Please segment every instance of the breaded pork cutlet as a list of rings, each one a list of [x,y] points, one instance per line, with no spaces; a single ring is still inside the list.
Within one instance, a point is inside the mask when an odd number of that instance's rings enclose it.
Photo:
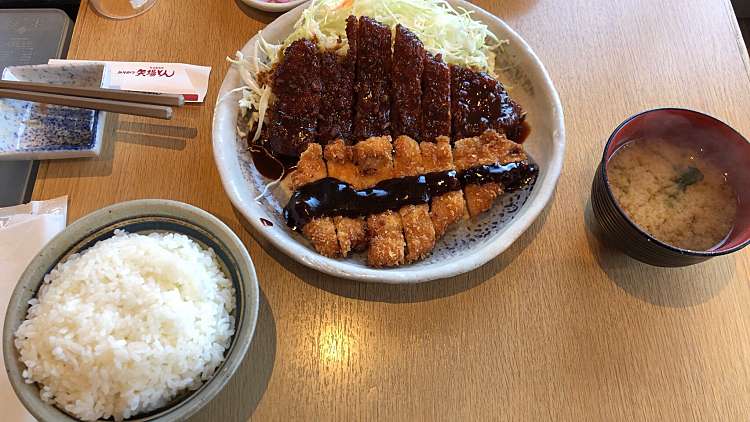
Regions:
[[[364,188],[357,166],[353,163],[353,152],[352,147],[346,146],[343,140],[337,139],[326,146],[324,152],[328,176],[350,184],[356,189]],[[364,217],[357,217],[353,218],[340,216],[335,216],[333,220],[335,225],[341,254],[346,257],[353,251],[362,251],[367,248],[368,243],[366,222]]]
[[[424,203],[419,205],[407,205],[398,210],[401,217],[406,246],[405,262],[410,263],[424,258],[432,251],[435,245],[435,230],[429,214],[429,205]],[[393,177],[415,176],[424,174],[421,153],[418,142],[407,136],[400,136],[393,142],[394,154],[394,168]]]
[[[430,209],[430,218],[433,224],[436,238],[442,237],[449,226],[457,222],[466,214],[464,197],[462,191],[457,190],[432,198]],[[446,136],[438,136],[434,142],[425,141],[420,143],[420,147],[422,158],[422,163],[425,173],[438,172],[451,170],[455,170],[450,143],[450,139]]]
[[[341,56],[335,52],[320,52],[320,62],[322,89],[318,122],[317,139],[323,145],[335,139],[350,139],[351,135],[354,92],[354,73],[347,68],[346,62],[347,58]]]
[[[298,157],[315,138],[321,98],[321,89],[320,66],[317,45],[309,40],[297,40],[285,49],[283,58],[274,71],[272,86],[272,91],[276,98],[271,108],[269,123],[267,130],[267,143],[276,154],[289,157]]]
[[[326,165],[323,159],[321,145],[312,142],[301,155],[296,170],[290,175],[291,181],[291,189],[296,190],[303,186],[327,177]],[[337,234],[333,219],[329,217],[314,218],[302,228],[303,235],[310,240],[316,250],[322,255],[329,257],[336,257],[340,256],[340,252],[339,243],[337,239]]]
[[[451,136],[451,117],[450,113],[451,103],[451,74],[448,65],[442,61],[442,55],[433,56],[428,52],[425,57],[422,75],[421,128],[421,141],[433,141],[440,136]]]
[[[364,140],[371,137],[390,134],[391,82],[391,65],[392,61],[391,44],[391,29],[384,25],[368,17],[361,17],[358,22],[356,85],[356,101],[354,127],[354,141]]]
[[[401,218],[398,212],[390,211],[370,215],[366,217],[369,241],[368,258],[368,265],[375,267],[387,267],[401,265],[405,260],[405,243]],[[372,187],[380,181],[393,178],[393,166],[392,145],[390,135],[381,137],[372,137],[353,146],[353,159],[357,166],[361,180],[366,185],[363,187]]]
[[[514,161],[524,161],[527,157],[521,146],[510,140],[504,135],[492,130],[487,130],[479,137],[466,138],[455,142],[453,153],[456,168],[460,171],[483,165],[494,164],[504,164]],[[469,214],[473,217],[490,209],[495,199],[503,192],[503,187],[498,183],[491,182],[479,185],[474,184],[463,187]]]
[[[328,51],[320,53],[320,70],[322,89],[318,123],[317,138],[320,143],[324,145],[336,139],[350,140],[352,135],[355,89],[357,46],[357,19],[351,15],[347,20],[346,32],[348,37],[349,47],[345,55],[341,56],[338,52]]]
[[[393,167],[392,144],[390,136],[381,136],[379,137],[371,137],[364,141],[359,142],[352,147],[353,155],[353,160],[357,167],[358,171],[358,186],[364,188],[373,186],[379,182],[393,177]]]
[[[514,140],[520,136],[523,119],[523,112],[518,104],[510,98],[503,84],[484,72],[480,72],[461,66],[451,65],[451,99],[452,133],[454,141],[474,136],[479,136],[486,130],[491,129],[505,133],[508,138]]]
[[[396,26],[393,49],[392,78],[392,104],[391,117],[392,121],[391,130],[393,137],[405,135],[415,139],[420,139],[421,120],[421,103],[422,93],[421,80],[424,67],[425,51],[423,44],[415,34],[400,24]]]
[[[359,49],[358,47],[359,43],[358,41],[359,37],[358,33],[359,27],[359,23],[356,16],[350,15],[346,20],[346,25],[345,30],[347,37],[348,48],[347,55],[346,65],[349,70],[356,72],[357,57]]]

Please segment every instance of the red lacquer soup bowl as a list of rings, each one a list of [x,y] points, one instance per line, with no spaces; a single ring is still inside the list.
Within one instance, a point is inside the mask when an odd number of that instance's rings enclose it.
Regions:
[[[614,130],[605,147],[603,155],[592,184],[591,199],[592,208],[604,240],[634,258],[651,265],[666,267],[675,267],[695,264],[713,257],[738,251],[750,243],[750,144],[743,136],[726,124],[704,113],[678,108],[665,108],[646,111],[629,118]],[[725,173],[737,196],[738,205],[733,228],[724,240],[709,250],[692,250],[680,248],[661,241],[643,230],[628,217],[618,203],[612,192],[607,172],[608,163],[620,147],[636,139],[653,139],[657,138],[698,147],[710,152],[712,161]]]

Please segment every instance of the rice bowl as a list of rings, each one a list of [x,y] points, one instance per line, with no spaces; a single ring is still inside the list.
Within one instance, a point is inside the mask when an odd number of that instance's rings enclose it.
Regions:
[[[37,297],[31,300],[27,318],[16,332],[16,346],[27,369],[22,372],[27,383],[38,382],[42,387],[40,393],[43,399],[84,420],[113,417],[118,420],[162,407],[185,390],[195,390],[212,375],[221,362],[234,332],[234,325],[230,314],[234,309],[234,293],[230,282],[220,270],[211,250],[205,250],[186,236],[172,233],[130,234],[119,230],[114,237],[102,241],[80,254],[72,255],[47,275]]]
[[[226,349],[221,353],[222,361],[204,381],[199,373],[200,384],[196,389],[184,388],[164,405],[148,411],[139,408],[137,416],[132,414],[127,420],[136,421],[158,420],[171,422],[185,420],[213,400],[239,368],[248,350],[255,328],[259,303],[259,291],[255,271],[250,257],[241,241],[224,223],[203,210],[180,202],[164,200],[139,200],[120,203],[96,211],[74,222],[50,242],[32,261],[18,282],[9,303],[3,330],[3,351],[6,369],[11,385],[21,402],[37,420],[72,421],[80,419],[56,403],[42,400],[42,383],[27,383],[23,373],[27,369],[20,351],[15,345],[16,333],[26,319],[32,299],[37,298],[48,274],[61,262],[68,261],[74,254],[82,255],[100,241],[112,238],[118,230],[145,235],[169,232],[186,236],[205,250],[214,252],[213,257],[233,290],[231,319],[234,329]],[[135,375],[133,383],[149,385],[149,378]],[[108,363],[106,371],[112,373],[118,371],[114,363]],[[175,366],[184,359],[175,351]],[[111,390],[127,384],[126,380],[118,384],[112,383]],[[163,384],[159,389],[176,388],[180,386]],[[211,362],[210,357],[201,355],[204,362]],[[92,328],[90,336],[100,336]],[[150,374],[146,375],[155,379],[162,375]],[[147,327],[142,327],[143,332],[150,331]],[[152,398],[159,393],[152,390]],[[103,344],[109,344],[106,335]],[[103,376],[99,384],[105,384]],[[45,332],[53,332],[45,327]]]

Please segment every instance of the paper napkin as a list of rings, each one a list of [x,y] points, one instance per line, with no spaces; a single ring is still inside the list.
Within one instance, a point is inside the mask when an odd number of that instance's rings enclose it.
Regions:
[[[182,94],[187,102],[203,102],[207,91],[211,67],[193,65],[189,64],[173,63],[130,62],[75,60],[51,59],[48,64],[81,63],[104,63],[106,68],[103,84],[104,88],[120,89],[124,90],[172,94]]]
[[[19,278],[29,263],[48,241],[65,228],[67,208],[67,196],[45,201],[36,201],[17,206],[0,208],[0,316],[4,319],[7,306],[12,292]],[[15,395],[8,380],[3,361],[0,358],[0,409],[2,409],[2,420],[15,421],[31,421],[35,420],[25,409]],[[0,348],[0,357],[3,352]]]

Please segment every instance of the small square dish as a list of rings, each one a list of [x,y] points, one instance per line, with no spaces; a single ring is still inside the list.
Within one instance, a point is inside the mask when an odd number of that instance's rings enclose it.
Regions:
[[[0,160],[41,159],[54,159],[98,156],[101,149],[102,137],[106,119],[106,112],[3,98],[0,98]],[[35,65],[6,67],[2,74],[2,80],[46,83],[85,87],[101,87],[106,76],[104,64],[78,64],[74,65]]]

